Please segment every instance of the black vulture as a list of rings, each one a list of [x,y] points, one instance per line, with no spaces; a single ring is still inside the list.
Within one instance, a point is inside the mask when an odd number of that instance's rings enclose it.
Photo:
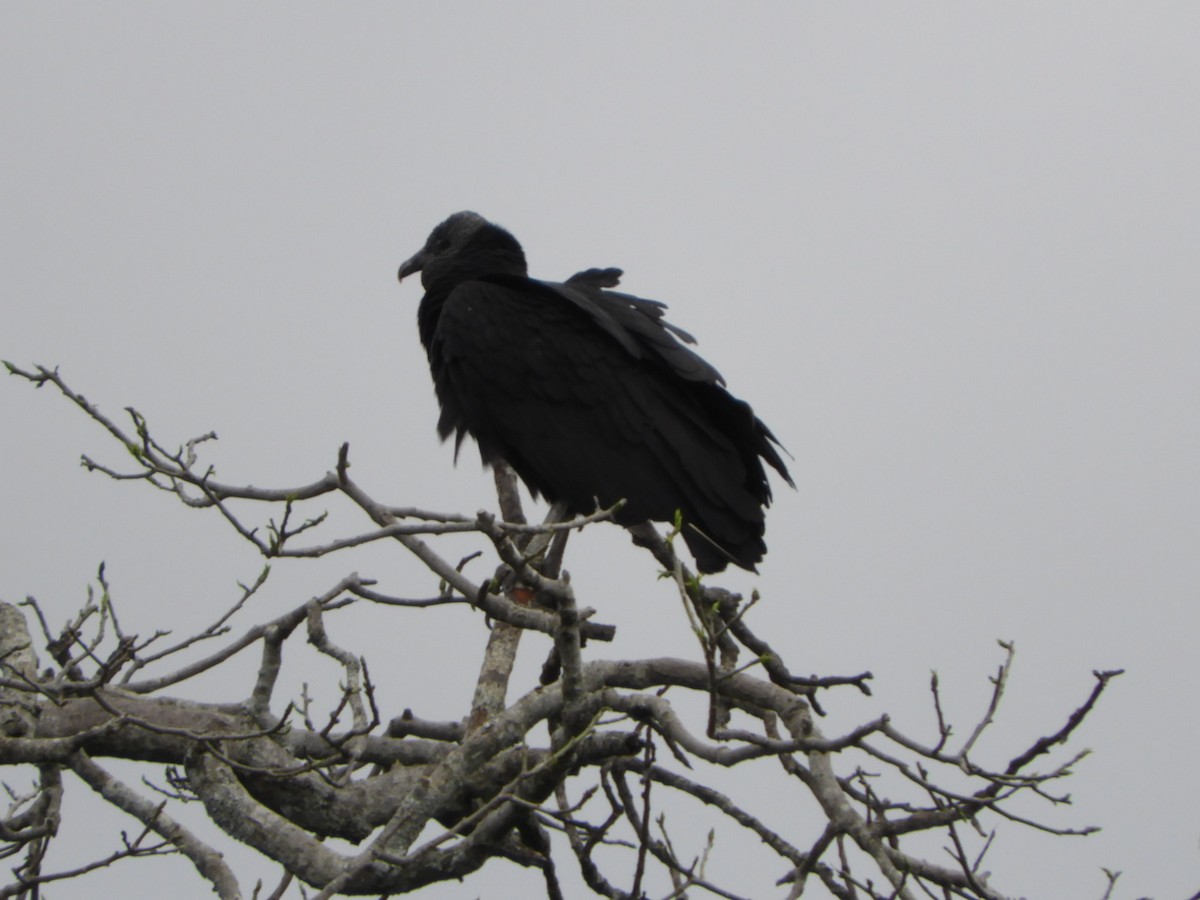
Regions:
[[[792,484],[774,436],[745,403],[726,392],[721,374],[685,345],[694,338],[663,319],[665,304],[612,290],[622,273],[619,269],[588,269],[560,283],[530,279],[522,247],[509,232],[472,212],[456,213],[434,228],[423,248],[399,267],[399,279],[420,271],[425,293],[418,311],[419,336],[426,350],[441,411],[437,430],[443,439],[455,434],[456,455],[466,433],[477,441],[484,464],[505,460],[533,492],[578,514],[626,501],[615,517],[619,523],[672,522],[682,516],[682,534],[701,572],[720,572],[730,562],[751,571],[764,555],[764,508],[772,498],[762,459]]]

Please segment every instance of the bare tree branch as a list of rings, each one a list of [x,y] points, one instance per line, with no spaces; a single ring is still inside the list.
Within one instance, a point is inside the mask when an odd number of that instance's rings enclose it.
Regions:
[[[998,717],[1013,670],[1015,643],[1005,641],[985,707],[959,745],[943,712],[937,675],[929,683],[937,733],[925,741],[901,732],[882,709],[829,737],[820,728],[823,706],[841,703],[844,686],[869,697],[871,674],[796,676],[779,635],[768,641],[754,630],[760,596],[745,599],[694,575],[673,550],[678,529],[664,535],[648,524],[629,529],[672,579],[699,648],[695,658],[605,659],[616,630],[576,604],[576,586],[562,567],[569,532],[611,518],[616,508],[570,519],[554,508],[542,524],[527,524],[512,472],[496,467],[499,513],[447,514],[382,502],[349,476],[349,447],[342,444],[333,471],[300,486],[264,487],[220,481],[200,459],[215,433],[207,432],[169,449],[134,408],[120,425],[70,387],[55,369],[7,367],[37,387],[52,386],[121,444],[128,471],[84,457],[84,467],[131,485],[147,483],[192,508],[212,510],[271,564],[342,553],[385,540],[422,563],[437,583],[411,594],[352,572],[306,596],[287,597],[282,615],[233,630],[272,587],[269,565],[218,607],[224,611],[196,634],[170,638],[152,622],[142,640],[101,567],[82,607],[56,635],[32,597],[21,607],[0,603],[0,764],[33,774],[0,818],[0,854],[23,860],[2,896],[34,897],[40,885],[147,855],[181,852],[222,898],[242,895],[217,846],[202,842],[170,814],[175,805],[198,799],[223,838],[251,846],[271,863],[274,898],[310,885],[316,897],[396,895],[505,861],[536,870],[552,899],[585,889],[608,898],[748,895],[741,884],[719,884],[711,873],[730,833],[743,832],[780,870],[773,878],[795,899],[815,885],[837,898],[1002,897],[982,863],[1007,828],[1032,827],[1054,840],[1090,831],[1040,822],[1034,810],[1070,802],[1060,785],[1088,753],[1067,747],[1117,671],[1098,672],[1090,695],[1053,733],[1015,744]],[[479,611],[466,627],[491,628],[470,707],[430,711],[419,668],[396,690],[420,694],[409,709],[379,694],[341,611],[366,602],[423,623],[452,605]],[[113,807],[137,819],[141,831],[111,854],[74,869],[49,871],[64,795],[60,769],[68,768]],[[327,707],[306,690],[295,704],[284,661],[303,655],[333,659],[341,676]],[[231,697],[189,701],[166,693],[226,667],[243,650],[257,655],[257,665]],[[153,802],[99,766],[101,757],[171,767]],[[552,638],[550,657],[537,683],[520,684],[514,663],[525,630]],[[735,766],[771,779],[777,801],[758,809],[720,775]],[[357,534],[331,534],[331,519],[315,502],[346,504],[367,522]],[[702,845],[687,849],[672,823],[695,813],[713,825]],[[494,553],[497,573],[481,584],[463,574],[467,559]],[[451,534],[479,536],[474,553],[449,555],[438,541]],[[48,663],[41,670],[25,613],[36,615]],[[930,859],[914,835],[939,835],[946,853]],[[986,745],[1008,748],[995,768],[980,763]]]

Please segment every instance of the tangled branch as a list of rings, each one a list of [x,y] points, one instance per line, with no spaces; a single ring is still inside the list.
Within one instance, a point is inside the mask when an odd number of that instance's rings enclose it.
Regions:
[[[1061,753],[1118,671],[1097,672],[1094,689],[1057,730],[996,757],[995,719],[1011,675],[1015,646],[1008,641],[978,719],[958,742],[943,712],[937,679],[930,686],[937,733],[924,740],[903,734],[884,713],[841,734],[824,734],[820,715],[847,689],[868,696],[871,674],[797,676],[785,663],[786,650],[753,631],[755,603],[702,581],[675,555],[672,538],[646,526],[630,530],[674,582],[698,642],[698,658],[607,659],[597,652],[615,633],[580,606],[562,563],[567,534],[612,517],[613,509],[567,519],[556,508],[542,525],[527,524],[510,472],[498,471],[499,514],[453,515],[383,504],[349,477],[349,448],[343,445],[330,472],[302,486],[262,488],[225,482],[199,460],[211,432],[168,449],[133,408],[120,426],[44,366],[27,371],[6,363],[11,374],[58,390],[121,444],[128,456],[125,470],[83,456],[84,468],[122,482],[147,483],[193,508],[212,510],[269,562],[210,626],[172,643],[162,630],[145,639],[127,631],[103,568],[83,610],[55,633],[37,600],[0,605],[0,764],[36,771],[36,784],[0,817],[0,854],[20,860],[1,896],[34,897],[41,884],[141,856],[177,852],[225,899],[245,896],[217,847],[180,825],[172,804],[197,799],[223,835],[255,849],[287,872],[276,897],[296,879],[314,888],[315,896],[399,894],[506,861],[540,871],[549,897],[565,896],[564,867],[571,859],[577,881],[602,897],[642,897],[657,883],[669,897],[693,890],[737,898],[740,885],[719,885],[708,872],[725,830],[744,831],[778,861],[778,883],[794,898],[819,885],[836,898],[1003,897],[982,864],[1000,825],[1031,827],[1058,837],[1087,833],[1033,820],[1014,799],[1028,797],[1053,807],[1069,801],[1057,788],[1087,751]],[[402,608],[431,617],[447,606],[474,610],[477,625],[491,629],[471,707],[437,721],[382,713],[368,666],[339,622],[341,611],[359,603]],[[272,561],[326,556],[389,540],[425,565],[437,589],[411,597],[388,594],[373,579],[350,573],[270,620],[234,629],[253,597],[267,588]],[[60,822],[64,768],[138,825],[116,852],[78,869],[50,872],[45,863]],[[337,700],[323,716],[277,698],[283,659],[306,651],[326,656],[342,673]],[[167,691],[255,650],[260,658],[253,680],[238,695],[201,702],[173,697]],[[435,547],[441,535],[474,533],[500,564],[494,576],[477,583]],[[777,809],[755,810],[721,785],[720,769],[751,766],[776,779]],[[721,827],[690,858],[676,845],[665,813],[682,803],[708,812]],[[172,790],[154,798],[115,777],[96,761],[105,757],[167,765]],[[522,685],[513,676],[517,646],[525,633],[550,637],[539,683]],[[368,523],[357,534],[328,536],[328,512],[313,505],[347,499]],[[915,850],[914,834],[941,834],[949,855],[937,863]],[[32,615],[51,664],[41,668],[26,621]],[[702,698],[707,714],[694,722],[689,698]],[[325,839],[352,843],[347,853]]]

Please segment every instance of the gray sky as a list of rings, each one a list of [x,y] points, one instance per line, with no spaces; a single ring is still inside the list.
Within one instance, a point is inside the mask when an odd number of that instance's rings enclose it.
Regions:
[[[1056,826],[1103,825],[1088,839],[1054,839],[1005,825],[991,858],[1001,889],[1030,896],[1099,896],[1102,865],[1125,871],[1117,896],[1184,897],[1200,888],[1195,643],[1200,562],[1200,316],[1195,301],[1200,240],[1200,6],[1191,3],[655,5],[639,4],[27,5],[0,10],[0,224],[4,359],[60,365],[70,381],[111,414],[135,405],[167,444],[215,429],[222,439],[207,452],[224,480],[284,486],[319,478],[348,440],[358,481],[388,502],[471,512],[494,501],[471,448],[453,469],[451,448],[437,444],[435,404],[414,321],[419,288],[395,283],[395,268],[448,212],[469,207],[509,227],[524,244],[534,275],[557,279],[588,265],[621,265],[629,291],[660,300],[795,455],[796,492],[782,488],[768,518],[769,555],[759,578],[735,572],[719,582],[766,595],[757,620],[800,672],[877,674],[876,699],[829,698],[831,732],[889,710],[903,727],[931,739],[928,670],[937,668],[961,731],[984,709],[1002,637],[1018,644],[1017,666],[989,753],[1000,762],[1061,721],[1090,690],[1092,669],[1127,667],[1079,738],[1095,750],[1070,781],[1075,806],[1039,812]],[[0,418],[5,424],[0,597],[37,596],[58,623],[72,613],[102,558],[130,630],[197,629],[222,611],[261,564],[220,522],[136,486],[112,484],[77,468],[81,451],[120,464],[120,453],[64,401],[10,378],[0,385]],[[583,599],[622,630],[613,654],[692,653],[682,613],[650,563],[614,529],[594,529],[575,542],[568,563]],[[340,640],[399,673],[384,698],[388,714],[419,702],[409,679],[416,659],[445,690],[421,715],[463,711],[476,662],[463,669],[457,618],[362,611],[338,623]],[[429,593],[433,581],[395,550],[289,568],[242,624],[272,616],[329,587],[351,566],[397,592]],[[208,896],[179,860],[147,867],[129,896]],[[233,699],[249,686],[212,683],[210,697]],[[486,880],[436,896],[489,895]]]

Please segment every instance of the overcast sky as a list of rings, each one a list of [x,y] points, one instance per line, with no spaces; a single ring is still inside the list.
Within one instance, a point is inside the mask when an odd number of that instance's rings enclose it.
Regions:
[[[1077,742],[1094,750],[1070,781],[1075,806],[1038,811],[1056,826],[1102,825],[1089,839],[1056,839],[1005,825],[991,855],[999,889],[1032,897],[1100,896],[1103,866],[1124,871],[1116,897],[1184,898],[1200,889],[1200,847],[1196,645],[1200,575],[1200,315],[1196,304],[1200,223],[1200,6],[1193,3],[585,4],[5,4],[0,12],[1,357],[53,365],[111,415],[135,405],[168,445],[216,429],[208,454],[224,480],[286,487],[319,478],[348,440],[358,482],[390,503],[470,512],[495,503],[472,448],[457,466],[435,435],[436,408],[414,321],[420,286],[395,284],[395,269],[449,212],[471,207],[514,231],[538,277],[560,278],[586,266],[623,266],[627,290],[671,303],[670,314],[791,450],[798,491],[778,485],[760,577],[733,572],[718,582],[765,595],[757,620],[799,672],[876,674],[876,697],[831,699],[832,730],[888,712],[918,737],[933,739],[927,680],[936,668],[961,731],[984,709],[1002,638],[1016,641],[1018,660],[988,760],[998,763],[1059,724],[1090,690],[1093,669],[1126,667]],[[64,400],[11,378],[0,381],[4,466],[0,598],[38,597],[56,624],[70,616],[103,559],[129,630],[198,629],[228,604],[261,563],[221,522],[137,485],[114,485],[77,467],[82,451],[118,464],[122,454]],[[591,654],[695,654],[679,607],[646,558],[612,527],[573,539],[568,561],[580,598],[621,629],[617,645]],[[457,628],[482,641],[477,620],[373,611],[340,621],[338,640],[408,678],[418,666],[429,678],[387,687],[385,715],[420,702],[425,716],[461,714],[475,671]],[[288,569],[242,625],[290,609],[355,567],[397,593],[429,594],[434,583],[396,549]],[[123,864],[124,897],[209,897],[184,861]],[[207,699],[232,700],[246,693],[252,660],[208,688]],[[486,879],[429,896],[489,896]],[[90,835],[95,857],[115,846],[115,832]],[[270,872],[250,858],[241,877]]]

